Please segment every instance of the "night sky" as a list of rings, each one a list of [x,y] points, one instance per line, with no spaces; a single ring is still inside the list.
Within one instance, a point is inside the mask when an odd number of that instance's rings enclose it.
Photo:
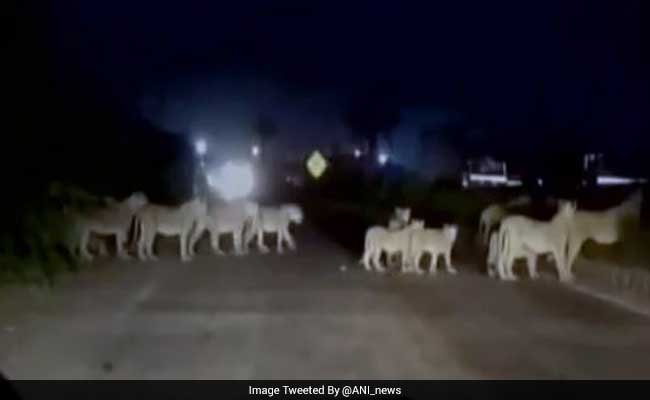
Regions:
[[[332,142],[348,143],[351,134],[342,117],[353,106],[400,109],[401,117],[391,136],[394,149],[410,143],[402,127],[416,124],[408,115],[453,115],[460,129],[430,129],[432,135],[454,135],[442,141],[464,154],[495,153],[506,156],[547,154],[563,141],[565,151],[605,150],[630,165],[643,161],[650,124],[650,61],[648,50],[647,6],[641,1],[449,1],[445,2],[375,1],[113,1],[56,1],[26,6],[20,14],[14,50],[28,57],[17,57],[15,66],[19,81],[16,91],[32,86],[32,93],[47,86],[50,99],[82,114],[110,108],[117,114],[146,120],[155,128],[188,138],[202,134],[222,144],[223,152],[241,151],[247,147],[254,119],[261,114],[273,117],[278,127],[277,146],[304,149]],[[74,118],[69,111],[61,126]]]

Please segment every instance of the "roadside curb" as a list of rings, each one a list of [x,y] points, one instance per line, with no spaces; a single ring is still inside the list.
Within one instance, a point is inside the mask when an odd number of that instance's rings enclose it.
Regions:
[[[637,267],[619,267],[582,259],[577,266],[577,282],[573,285],[576,290],[602,299],[609,302],[615,303],[627,309],[650,317],[650,270]]]

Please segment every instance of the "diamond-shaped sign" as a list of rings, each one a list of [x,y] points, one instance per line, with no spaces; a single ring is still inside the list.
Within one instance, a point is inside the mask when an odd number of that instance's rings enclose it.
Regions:
[[[327,161],[319,151],[315,150],[310,156],[307,161],[306,165],[308,170],[312,176],[312,177],[316,179],[320,178],[325,171],[328,165]]]

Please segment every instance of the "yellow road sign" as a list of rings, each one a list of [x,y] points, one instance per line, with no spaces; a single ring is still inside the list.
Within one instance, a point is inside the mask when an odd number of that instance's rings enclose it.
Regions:
[[[307,160],[306,167],[307,165],[307,169],[312,176],[312,177],[316,179],[320,178],[325,171],[328,165],[327,161],[321,153],[316,149],[310,156]]]

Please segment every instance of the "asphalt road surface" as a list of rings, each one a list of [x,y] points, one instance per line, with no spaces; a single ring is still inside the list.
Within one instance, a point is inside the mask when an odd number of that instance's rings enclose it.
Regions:
[[[179,263],[172,247],[163,244],[161,261],[148,263],[99,260],[80,274],[67,277],[52,289],[7,288],[0,291],[0,372],[12,379],[287,379],[346,379],[537,378],[650,378],[650,319],[563,286],[550,274],[535,282],[503,283],[478,274],[475,267],[459,265],[460,275],[448,276],[441,270],[437,277],[367,274],[356,262],[360,255],[351,254],[308,225],[297,230],[298,251],[282,255],[253,253],[244,257],[210,255],[206,248],[191,263]]]

